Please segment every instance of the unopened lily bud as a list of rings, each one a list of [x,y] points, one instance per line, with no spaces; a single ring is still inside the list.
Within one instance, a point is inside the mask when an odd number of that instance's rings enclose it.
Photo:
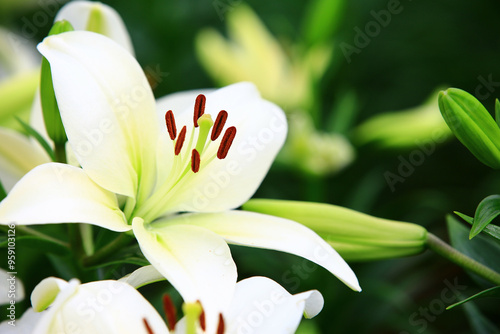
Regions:
[[[443,142],[451,136],[451,132],[439,113],[437,104],[438,100],[438,92],[436,91],[421,105],[409,109],[393,112],[387,112],[375,115],[364,122],[355,129],[354,133],[353,140],[358,146],[369,145],[380,147],[386,149],[410,149],[421,146],[422,143],[431,142],[438,144]]]
[[[475,155],[477,159],[488,166],[496,169],[500,169],[500,129],[489,113],[481,103],[472,95],[462,90],[454,88],[450,88],[440,93],[439,100],[439,106],[443,117],[450,128],[458,139]]]
[[[427,232],[425,228],[415,224],[388,220],[375,217],[342,207],[328,204],[307,202],[261,199],[249,200],[242,209],[285,218],[298,222],[310,228],[328,242],[347,261],[361,261],[383,259],[418,254],[425,250],[425,244]]]

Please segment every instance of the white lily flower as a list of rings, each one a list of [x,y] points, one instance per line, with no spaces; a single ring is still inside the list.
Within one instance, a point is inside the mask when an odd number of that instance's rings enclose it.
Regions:
[[[275,334],[295,333],[303,315],[307,318],[312,318],[318,314],[323,307],[324,301],[320,291],[314,290],[292,295],[279,284],[271,279],[257,276],[245,279],[237,283],[229,308],[219,319],[217,333],[236,334],[244,333]],[[164,302],[165,310],[171,331],[180,334],[188,333],[189,322],[195,326],[197,333],[201,334],[205,333],[203,321],[204,316],[202,310],[197,319],[189,319],[189,315],[185,315],[179,322],[174,321],[176,312],[173,305]],[[146,266],[119,280],[137,288],[150,283],[164,279],[158,271],[152,266]]]
[[[293,295],[276,282],[266,277],[251,277],[237,283],[228,312],[221,317],[217,329],[217,333],[236,334],[246,333],[273,334],[290,334],[295,332],[303,316],[307,318],[312,318],[318,314],[323,307],[324,301],[320,291],[312,290]],[[175,334],[185,334],[187,325],[186,316],[175,325]],[[207,333],[202,329],[201,320],[196,325],[197,334]]]
[[[39,46],[39,50],[50,62],[56,95],[69,142],[82,168],[54,163],[45,164],[34,169],[19,182],[0,205],[0,223],[36,224],[74,222],[94,224],[115,231],[133,231],[145,256],[171,283],[188,303],[200,300],[206,313],[208,332],[215,331],[219,315],[229,306],[236,281],[236,268],[226,242],[283,251],[304,257],[326,268],[353,289],[360,290],[356,276],[345,262],[327,243],[311,230],[293,221],[260,214],[230,210],[238,207],[249,199],[258,188],[285,139],[287,126],[283,110],[262,98],[251,83],[239,83],[204,95],[191,92],[164,98],[159,103],[158,116],[152,91],[140,66],[130,54],[110,39],[90,32],[76,31],[48,37]],[[123,208],[118,205],[117,194],[128,197]]]
[[[33,291],[31,296],[32,308],[25,313],[22,318],[14,322],[15,326],[6,321],[0,324],[0,332],[7,334],[18,334],[22,333],[39,334],[66,333],[96,334],[103,333],[141,333],[148,334],[150,329],[156,334],[169,334],[168,329],[162,318],[150,303],[135,289],[127,283],[112,280],[92,282],[83,284],[74,279],[67,282],[61,279],[50,277],[40,282]]]
[[[56,15],[55,22],[62,20],[69,21],[75,30],[89,30],[100,33],[113,39],[133,55],[134,52],[130,37],[123,21],[119,15],[113,8],[99,2],[85,1],[72,1],[62,7]],[[51,161],[50,157],[37,142],[14,130],[0,127],[0,179],[3,185],[8,192],[19,179],[34,167]],[[33,103],[33,96],[39,81],[39,69],[32,69],[27,76],[23,71],[22,76],[18,76],[0,84],[0,96],[2,101],[6,101],[0,109],[0,122],[2,113],[15,113],[17,109],[24,108],[28,113],[31,103],[31,125],[50,143],[50,139],[46,133],[43,119],[39,93],[37,92]],[[15,53],[7,47],[21,48],[17,57],[11,57],[14,64],[25,63],[23,56],[31,51],[22,39],[9,33],[5,35],[0,28],[0,59],[3,52]],[[25,77],[34,83],[27,86]],[[2,76],[3,68],[0,64],[0,79]],[[12,120],[12,124],[19,126],[16,121]],[[26,86],[30,87],[26,93]],[[17,65],[16,69],[21,66]]]

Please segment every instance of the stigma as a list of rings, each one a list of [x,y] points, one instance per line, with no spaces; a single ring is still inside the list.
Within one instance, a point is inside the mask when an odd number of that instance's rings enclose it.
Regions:
[[[170,139],[173,143],[174,159],[185,160],[181,156],[184,147],[186,152],[185,156],[190,156],[190,170],[194,173],[198,173],[204,162],[208,163],[216,157],[221,160],[226,158],[236,135],[236,126],[225,127],[229,114],[224,110],[220,110],[217,115],[214,122],[210,114],[205,114],[206,96],[200,93],[196,98],[193,113],[193,127],[191,133],[191,137],[188,141],[186,137],[188,127],[184,125],[178,134],[173,110],[168,110],[165,115],[166,126]],[[212,156],[204,155],[210,145],[215,142],[218,146],[217,153]],[[197,139],[193,140],[196,132]]]

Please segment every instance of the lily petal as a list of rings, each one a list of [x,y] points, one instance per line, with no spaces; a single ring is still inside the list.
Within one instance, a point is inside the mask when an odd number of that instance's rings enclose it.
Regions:
[[[18,224],[27,225],[53,223],[75,223],[79,222],[97,225],[115,231],[127,231],[131,229],[118,205],[116,195],[100,187],[89,178],[82,169],[63,164],[53,163],[48,163],[35,168],[22,178],[0,204],[0,224],[6,224],[14,222]]]
[[[219,313],[223,313],[228,307],[232,297],[237,277],[236,267],[231,257],[229,247],[223,239],[212,232],[196,226],[180,225],[158,222],[163,227],[155,228],[156,223],[146,228],[142,219],[136,217],[133,222],[134,233],[145,256],[158,271],[165,276],[181,295],[186,303],[200,301],[203,307],[206,317],[207,333],[215,332],[218,321]]]
[[[30,308],[25,311],[20,319],[16,320],[15,326],[9,325],[9,319],[3,321],[0,325],[0,333],[5,334],[33,334],[35,326],[42,316],[42,313],[36,312],[31,308]]]
[[[25,136],[15,131],[5,128],[0,128],[0,158],[0,179],[6,190],[9,191],[19,179],[29,171],[40,164],[50,162],[50,159],[48,155],[41,147],[41,146],[33,142]]]
[[[145,285],[164,280],[166,279],[154,266],[150,265],[139,268],[128,275],[123,277],[118,280],[129,284],[137,289]]]
[[[77,329],[79,333],[85,334],[104,333],[118,334],[123,333],[146,333],[145,319],[155,334],[168,334],[168,330],[162,318],[153,307],[137,290],[125,283],[112,280],[93,282],[80,285],[77,280],[71,280],[59,293],[49,309],[45,311],[36,326],[34,333],[54,333],[71,332]]]
[[[61,291],[68,287],[69,283],[66,281],[59,278],[53,277],[49,277],[44,279],[36,286],[31,295],[31,300],[32,306],[38,313],[44,310],[52,304]]]
[[[51,65],[54,87],[61,115],[69,141],[78,160],[87,173],[94,181],[107,190],[134,198],[140,189],[145,195],[150,191],[155,177],[156,146],[159,128],[156,118],[154,98],[143,71],[134,58],[120,46],[108,38],[98,34],[85,31],[74,31],[48,37],[38,46],[39,51],[46,57]]]
[[[267,173],[277,154],[283,145],[287,131],[287,125],[284,113],[278,106],[261,98],[254,84],[244,82],[225,87],[206,95],[206,101],[205,114],[211,114],[214,120],[220,110],[226,110],[229,114],[225,128],[235,126],[237,130],[235,138],[226,158],[220,160],[216,157],[212,162],[207,162],[207,157],[214,156],[219,148],[222,136],[215,141],[210,143],[206,151],[201,157],[201,167],[199,172],[189,177],[189,181],[176,194],[172,201],[173,211],[216,212],[238,207],[249,199],[257,189]],[[189,124],[192,120],[193,101],[188,111],[181,114],[180,123]]]
[[[234,297],[228,317],[229,321],[228,328],[228,333],[248,333],[252,332],[266,334],[276,334],[295,333],[304,313],[312,317],[321,311],[324,303],[322,295],[316,290],[309,291],[295,295],[291,295],[280,285],[271,279],[264,277],[251,277],[237,283]]]
[[[112,8],[107,5],[98,2],[84,1],[72,1],[61,8],[56,16],[55,21],[65,20],[69,21],[75,30],[89,30],[88,24],[90,15],[93,11],[97,11],[99,13],[101,21],[101,31],[95,31],[112,39],[129,51],[133,56],[134,52],[131,40],[123,21],[117,12]]]
[[[281,251],[300,256],[313,262],[323,267],[329,271],[352,289],[357,291],[361,291],[358,281],[354,273],[348,265],[334,249],[313,231],[301,224],[290,220],[272,216],[250,212],[236,211],[230,211],[222,213],[198,214],[186,214],[170,219],[170,223],[184,223],[206,228],[222,236],[227,242],[235,244]]]

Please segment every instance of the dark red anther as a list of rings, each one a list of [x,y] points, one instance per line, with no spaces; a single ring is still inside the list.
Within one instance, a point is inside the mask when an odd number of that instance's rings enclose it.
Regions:
[[[146,318],[143,318],[143,322],[146,328],[148,334],[154,334],[154,333],[148,322]]]
[[[213,126],[211,136],[211,140],[214,141],[219,137],[222,132],[223,129],[225,124],[228,117],[228,113],[224,110],[221,110],[218,114]]]
[[[202,309],[202,311],[199,317],[200,326],[201,328],[204,332],[206,331],[206,327],[205,314],[203,307],[200,301],[198,301]]]
[[[236,134],[236,129],[233,125],[232,127],[230,127],[226,130],[222,139],[217,153],[217,157],[220,159],[224,159],[227,155],[231,146],[233,141]]]
[[[175,155],[179,155],[180,152],[182,148],[185,138],[187,129],[185,125],[181,130],[181,131],[177,140],[175,144],[175,148],[174,151]]]
[[[176,125],[174,116],[172,110],[169,110],[165,115],[166,126],[171,140],[175,140],[177,131],[176,129]]]
[[[206,97],[202,94],[201,94],[197,96],[195,103],[194,110],[194,114],[193,119],[195,128],[196,127],[198,127],[198,120],[204,113],[205,109]]]
[[[170,330],[174,330],[175,328],[176,323],[177,319],[176,314],[176,310],[171,298],[167,293],[163,297],[163,306],[168,325],[169,325]]]
[[[220,312],[219,314],[219,320],[217,330],[217,334],[224,334],[225,326],[223,315]]]
[[[196,173],[199,171],[200,167],[200,156],[199,152],[195,149],[192,150],[191,164],[191,168],[194,173]]]

